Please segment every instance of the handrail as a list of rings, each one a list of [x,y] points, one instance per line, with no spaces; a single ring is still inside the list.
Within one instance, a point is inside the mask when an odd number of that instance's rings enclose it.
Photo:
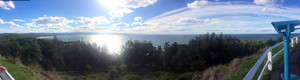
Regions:
[[[0,75],[3,80],[16,80],[5,70],[3,70]]]
[[[278,43],[267,49],[264,53],[254,65],[247,74],[244,78],[244,80],[252,80],[252,79],[254,76],[256,72],[265,58],[268,54],[269,52],[273,52],[271,50],[276,47],[282,44],[283,44],[283,40],[282,42]],[[273,58],[274,58],[278,55],[284,50],[282,49],[273,56],[272,55],[272,54],[269,55],[273,57],[270,57],[270,58],[265,65],[262,72],[261,73],[258,79],[259,80],[262,78],[262,74],[263,74],[267,65],[270,65],[270,69],[269,67],[270,71],[272,68],[272,64],[271,66],[272,62]],[[293,39],[296,38],[296,43],[298,42],[298,38],[297,36],[292,38],[291,37],[292,42],[292,46],[294,44],[293,41],[294,43]]]
[[[278,43],[271,47],[267,49],[268,50],[264,52],[264,53],[254,65],[247,74],[244,79],[245,80],[252,80],[252,79],[256,72],[259,67],[267,55],[269,51],[271,51],[273,48],[278,46],[284,42],[279,42],[281,43]]]
[[[280,53],[284,51],[284,48],[282,48],[282,49],[272,56],[272,60],[277,57]]]
[[[267,67],[268,64],[272,62],[268,61],[267,62],[263,68],[263,70],[261,72],[259,78],[258,76],[258,80],[261,80],[262,79],[262,75],[265,71]]]

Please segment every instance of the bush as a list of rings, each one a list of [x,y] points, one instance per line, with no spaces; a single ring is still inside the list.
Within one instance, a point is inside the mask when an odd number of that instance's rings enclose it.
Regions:
[[[157,80],[175,80],[177,77],[177,75],[173,73],[167,72],[159,72],[160,75],[159,76]]]
[[[0,39],[0,50],[1,54],[7,57],[11,57],[9,56],[16,58],[20,58],[23,64],[27,65],[31,64],[35,64],[39,63],[42,59],[42,55],[41,51],[40,46],[35,38],[31,37],[26,37],[15,35],[11,35],[9,36],[2,36]]]
[[[189,73],[185,73],[178,76],[175,80],[192,80],[192,79],[194,75],[194,73],[192,72],[187,72]]]
[[[123,80],[142,80],[143,78],[141,76],[133,74],[128,74],[124,76],[120,79]]]

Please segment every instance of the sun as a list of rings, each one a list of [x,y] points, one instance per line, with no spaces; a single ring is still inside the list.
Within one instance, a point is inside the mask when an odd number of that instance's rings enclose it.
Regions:
[[[122,45],[122,40],[121,42],[122,38],[118,35],[92,35],[91,38],[92,38],[92,42],[94,42],[98,44],[98,45],[104,47],[102,46],[106,46],[110,53],[119,53],[123,44]]]
[[[124,0],[99,0],[100,4],[105,7],[112,10],[118,9],[126,4],[126,1]]]

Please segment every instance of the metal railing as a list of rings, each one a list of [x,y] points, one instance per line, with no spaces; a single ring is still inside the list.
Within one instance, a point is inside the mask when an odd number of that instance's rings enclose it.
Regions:
[[[272,46],[265,51],[264,53],[254,65],[247,74],[244,78],[244,80],[252,80],[252,79],[257,71],[261,64],[267,55],[268,57],[268,59],[261,72],[258,78],[258,80],[261,80],[264,73],[267,67],[268,67],[268,70],[272,71],[272,60],[278,56],[283,50],[284,52],[283,48],[275,54],[272,57],[272,50],[278,46],[282,44],[283,44],[283,40],[282,42],[278,43],[273,46]],[[291,46],[294,47],[294,43],[299,43],[298,42],[298,38],[297,36],[292,38],[291,39]],[[294,41],[295,38],[295,42]]]
[[[2,79],[3,80],[15,80],[7,71],[3,70],[0,75]]]

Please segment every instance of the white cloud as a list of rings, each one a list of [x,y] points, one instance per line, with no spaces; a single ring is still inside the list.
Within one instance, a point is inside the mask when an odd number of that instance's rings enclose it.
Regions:
[[[144,23],[151,23],[149,24],[155,23],[158,25],[156,26],[138,27],[134,29],[140,30],[146,31],[141,33],[174,33],[181,34],[179,33],[187,34],[191,34],[195,33],[196,34],[210,32],[236,33],[274,33],[276,32],[271,30],[267,32],[265,28],[272,29],[271,22],[276,21],[289,20],[300,19],[300,8],[293,8],[280,6],[268,7],[263,13],[262,10],[265,6],[256,5],[251,3],[246,3],[240,4],[237,2],[233,2],[229,5],[223,2],[211,2],[212,5],[207,5],[206,7],[199,9],[191,9],[182,11],[183,8],[178,8],[181,10],[175,10],[164,13],[161,15],[149,19]],[[180,23],[184,23],[184,25],[178,25]],[[173,13],[167,15],[165,13]],[[169,24],[171,23],[178,23],[176,24]],[[186,26],[185,24],[190,24]]]
[[[266,12],[268,8],[262,8],[261,12],[262,10],[262,12]]]
[[[212,19],[211,19],[210,23],[211,21],[211,24],[216,24],[220,23],[220,20],[216,18]]]
[[[157,0],[126,0],[126,4],[125,7],[134,8],[145,7],[153,4],[157,2]]]
[[[55,29],[56,30],[61,28],[59,27],[47,27],[47,29]]]
[[[190,3],[187,4],[187,7],[194,9],[196,9],[204,7],[208,5],[209,3],[209,1],[207,0],[202,0],[198,1],[200,0],[195,0],[194,2]]]
[[[163,17],[167,16],[171,14],[173,14],[184,11],[184,10],[188,10],[190,8],[184,7],[182,8],[177,9],[167,12],[166,12],[160,15],[153,17],[154,18],[159,17]]]
[[[68,29],[60,27],[56,27],[50,26],[49,27],[45,27],[39,28],[40,29],[36,32],[49,32],[56,33],[67,32],[71,32],[72,30],[73,29]]]
[[[112,24],[116,27],[128,27],[129,25],[129,24],[121,22],[122,23]]]
[[[8,2],[2,1],[0,1],[0,8],[7,10],[10,10],[15,8],[15,6],[13,2],[11,1],[6,1]]]
[[[137,21],[142,21],[142,17],[134,17],[134,20]]]
[[[258,5],[275,5],[277,0],[254,0],[254,3]]]
[[[76,24],[89,25],[96,25],[109,24],[111,21],[105,17],[104,16],[100,16],[98,17],[94,17],[90,18],[86,17],[76,17],[81,20],[76,20],[75,22]]]
[[[7,4],[9,7],[14,8],[15,8],[15,6],[13,2],[12,1],[8,1]]]
[[[106,3],[110,2],[108,3],[115,2],[112,4],[108,6],[111,6],[112,9],[109,10],[112,10],[108,12],[108,13],[112,19],[119,18],[123,17],[125,15],[123,14],[131,13],[133,12],[132,8],[135,8],[146,7],[150,5],[152,5],[158,1],[156,0],[116,0],[112,1],[101,1],[104,2],[108,2]]]
[[[175,24],[191,24],[204,22],[201,20],[196,18],[190,17],[181,17],[183,18],[179,18],[176,22]]]
[[[266,12],[267,11],[271,8],[278,6],[282,6],[276,3],[280,3],[281,2],[282,3],[286,0],[254,0],[254,2],[253,3],[257,5],[259,5],[266,6],[260,10],[263,12]]]
[[[13,21],[24,22],[25,22],[25,20],[19,19],[13,19]]]
[[[10,26],[10,27],[14,26],[15,27],[20,27],[20,25],[13,23],[15,22],[10,21],[9,22],[5,22],[5,24]]]
[[[123,17],[125,13],[132,13],[133,11],[132,10],[127,8],[122,8],[124,9],[119,9],[111,11],[108,12],[108,13],[112,19],[117,18]]]
[[[10,21],[6,22],[1,19],[0,20],[0,25],[7,25],[12,29],[14,29],[14,27],[20,27],[20,25],[13,23],[15,22]]]
[[[1,18],[0,20],[0,24],[4,24],[4,22]]]
[[[40,17],[37,19],[33,19],[33,22],[31,23],[27,23],[27,25],[36,26],[65,26],[69,23],[73,23],[74,21],[73,20],[69,20],[64,17],[51,17],[43,16],[45,17]]]
[[[136,22],[132,22],[131,26],[149,26],[151,24],[146,23]]]
[[[94,26],[88,25],[84,26],[80,26],[76,28],[83,29],[90,29],[94,28]]]

